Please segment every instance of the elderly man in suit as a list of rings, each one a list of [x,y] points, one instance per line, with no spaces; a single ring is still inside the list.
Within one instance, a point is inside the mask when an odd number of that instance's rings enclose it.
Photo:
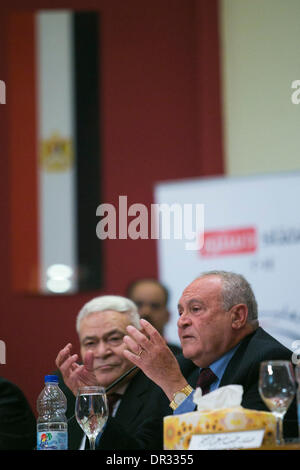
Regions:
[[[93,299],[83,306],[77,317],[76,328],[79,336],[82,364],[78,363],[79,354],[72,354],[72,346],[69,342],[58,354],[56,364],[60,371],[62,379],[60,385],[66,396],[68,404],[67,413],[69,420],[69,449],[85,449],[88,444],[81,429],[74,418],[75,399],[79,386],[97,384],[107,387],[128,371],[133,368],[133,364],[124,356],[125,343],[123,341],[127,326],[131,325],[140,330],[139,314],[135,305],[131,300],[118,296],[102,296]],[[162,396],[161,390],[148,378],[139,369],[135,369],[118,385],[107,394],[110,405],[110,415],[101,439],[100,448],[105,449],[131,449],[136,447],[135,441],[131,442],[131,437],[138,433],[142,435],[140,427],[149,417],[150,421],[157,419],[157,426],[160,431],[153,434],[151,439],[146,438],[145,446],[153,449],[162,447],[162,417],[166,410],[167,402]],[[116,441],[115,436],[116,432],[120,433],[120,438]],[[123,446],[123,436],[127,436],[126,440]],[[155,404],[159,405],[153,410]]]
[[[143,370],[145,374],[161,387],[170,401],[170,406],[176,414],[195,410],[195,405],[192,400],[195,386],[200,386],[205,393],[229,384],[241,384],[244,390],[242,404],[246,408],[261,410],[267,409],[260,396],[258,389],[259,367],[262,361],[276,359],[291,360],[292,353],[259,326],[257,303],[251,287],[244,277],[234,273],[219,271],[211,271],[202,275],[185,288],[178,303],[178,331],[184,357],[177,361],[166,347],[157,331],[145,319],[141,321],[145,334],[131,326],[127,328],[129,334],[123,338],[129,349],[124,351],[124,356]],[[284,423],[285,436],[298,437],[295,399],[287,414]]]

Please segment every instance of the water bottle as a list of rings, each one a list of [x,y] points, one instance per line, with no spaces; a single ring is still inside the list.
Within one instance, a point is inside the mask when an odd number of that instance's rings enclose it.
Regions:
[[[58,385],[58,377],[54,375],[45,375],[45,386],[44,388],[38,397],[37,402],[38,419],[37,420],[37,450],[68,450],[68,445],[67,419],[66,417],[67,401],[65,396]]]

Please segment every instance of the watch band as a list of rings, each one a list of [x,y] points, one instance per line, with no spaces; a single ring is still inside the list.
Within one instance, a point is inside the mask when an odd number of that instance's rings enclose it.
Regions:
[[[189,384],[182,389],[174,393],[173,398],[173,400],[171,401],[169,406],[173,409],[171,410],[175,410],[179,405],[180,404],[176,403],[175,398],[176,394],[181,393],[182,393],[187,396],[186,397],[190,395],[193,391],[193,389]]]

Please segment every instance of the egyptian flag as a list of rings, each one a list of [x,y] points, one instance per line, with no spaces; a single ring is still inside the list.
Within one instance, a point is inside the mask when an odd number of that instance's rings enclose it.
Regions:
[[[99,71],[100,57],[100,33],[99,14],[95,12],[52,11],[18,12],[10,14],[8,23],[10,43],[8,60],[9,64],[8,86],[10,91],[8,104],[10,115],[11,205],[12,274],[14,290],[20,292],[69,293],[87,289],[98,289],[101,285],[101,258],[100,241],[96,235],[96,209],[100,202],[100,75]]]

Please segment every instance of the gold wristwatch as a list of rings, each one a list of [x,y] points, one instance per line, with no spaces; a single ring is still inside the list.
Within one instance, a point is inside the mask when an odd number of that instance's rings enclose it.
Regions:
[[[189,396],[193,391],[193,389],[189,384],[182,389],[181,390],[176,392],[173,396],[173,400],[171,401],[169,406],[174,410],[185,400],[187,396]]]

